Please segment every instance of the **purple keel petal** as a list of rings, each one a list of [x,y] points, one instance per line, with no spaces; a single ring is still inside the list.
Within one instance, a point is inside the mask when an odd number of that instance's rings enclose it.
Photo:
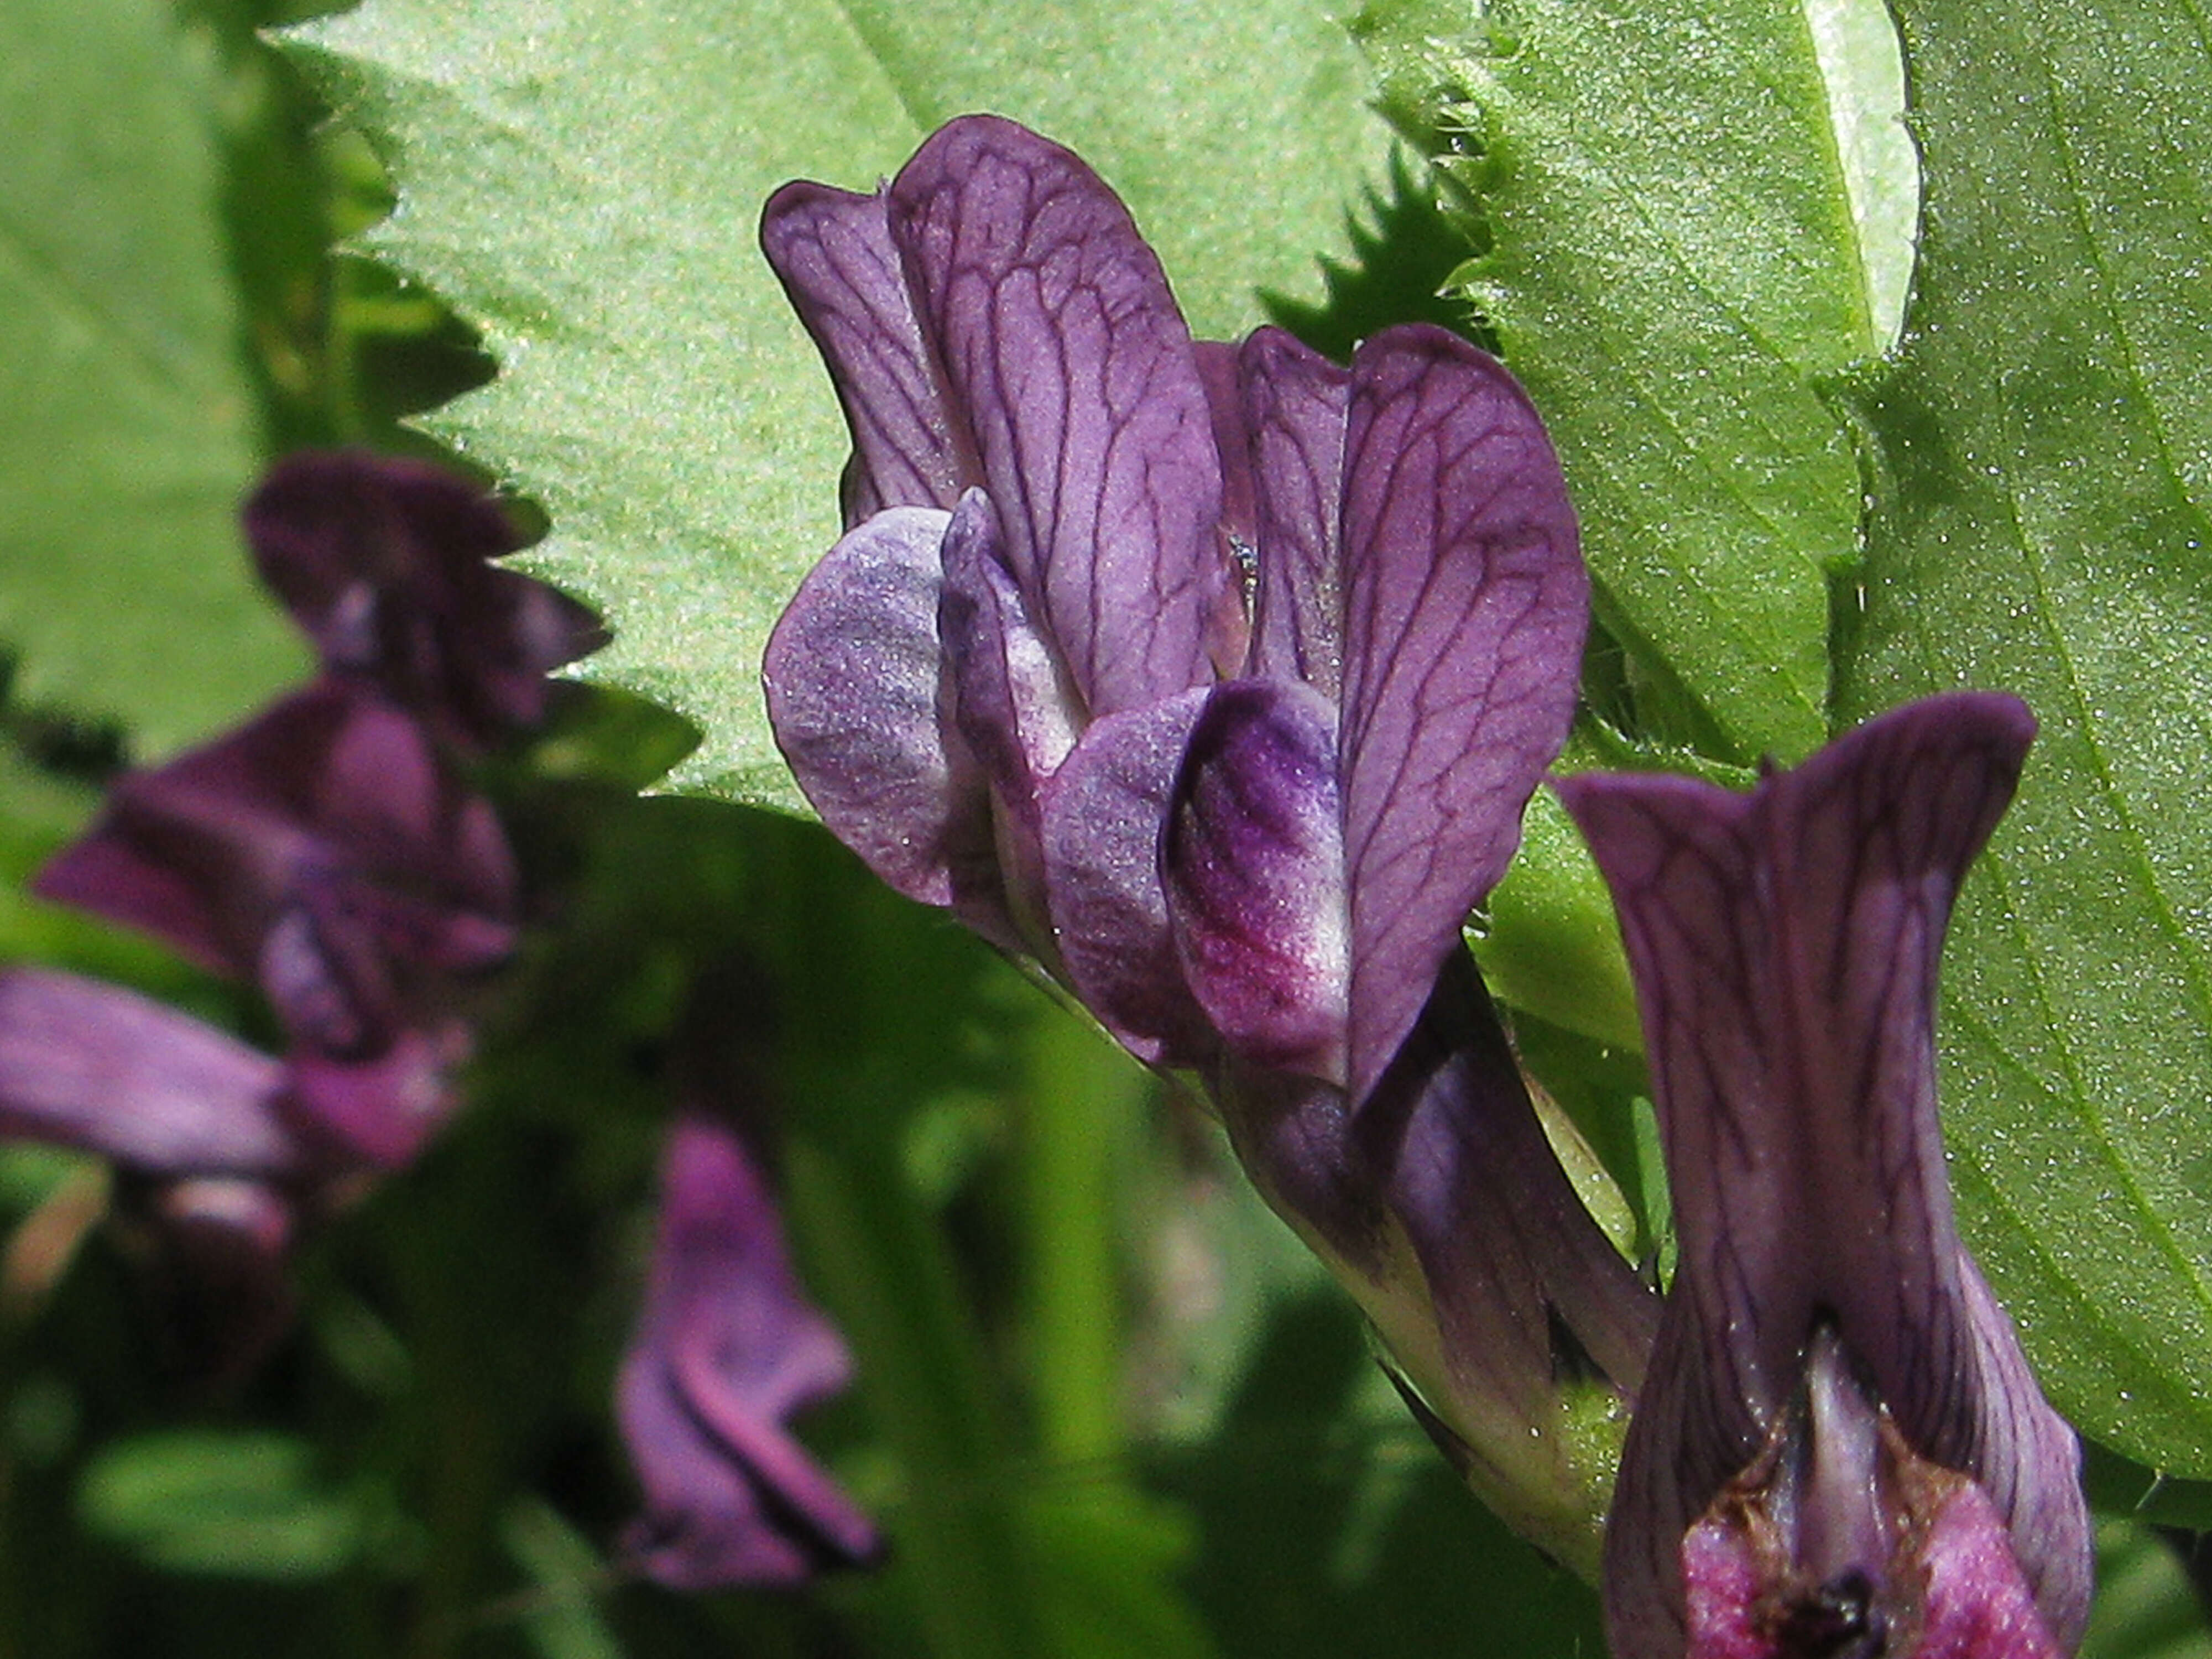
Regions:
[[[966,483],[974,482],[972,462],[963,466],[938,391],[890,237],[884,198],[802,181],[786,185],[769,198],[763,213],[760,238],[765,253],[827,365],[853,439],[854,453],[844,479],[844,526],[848,532],[884,507],[911,506],[951,509]]]
[[[923,902],[941,906],[996,892],[995,860],[985,785],[964,743],[946,737],[937,623],[942,583],[939,548],[951,515],[933,508],[896,507],[879,514],[839,542],[808,576],[770,636],[762,676],[773,731],[794,776],[829,829],[894,890]]]
[[[63,973],[22,968],[0,973],[0,1134],[48,1141],[97,1152],[135,1169],[161,1176],[221,1175],[275,1179],[298,1174],[306,1161],[283,1117],[287,1079],[277,1061],[175,1010],[115,987]]]
[[[1256,498],[1259,574],[1254,624],[1253,672],[1304,681],[1334,702],[1341,693],[1343,605],[1338,535],[1351,378],[1348,373],[1278,328],[1262,328],[1249,337],[1238,355]]]
[[[946,124],[924,144],[892,184],[889,210],[926,337],[935,345],[951,404],[973,435],[985,484],[1000,514],[1008,560],[1034,620],[1055,639],[1091,715],[1104,714],[1168,696],[1210,678],[1212,636],[1233,578],[1218,538],[1223,489],[1208,404],[1188,332],[1156,258],[1115,195],[1071,152],[1000,118],[971,115]]]
[[[1417,1015],[1469,908],[1498,881],[1516,850],[1525,801],[1563,744],[1574,705],[1589,592],[1572,512],[1550,443],[1521,388],[1496,361],[1438,328],[1411,325],[1385,331],[1363,345],[1353,363],[1344,500],[1345,660],[1340,745],[1351,888],[1352,977],[1349,1073],[1355,1099],[1370,1087]]]
[[[1230,1048],[1250,1065],[1297,1072],[1342,1086],[1349,981],[1345,873],[1335,757],[1335,710],[1319,693],[1291,682],[1259,679],[1231,682],[1208,693],[1176,785],[1161,854],[1174,938],[1191,991]]]
[[[2021,1567],[2051,1632],[2070,1645],[2086,1613],[2088,1537],[2071,1434],[2036,1390],[2011,1329],[1960,1245],[1953,1223],[1936,1108],[1933,1016],[1936,960],[1958,883],[2009,799],[2034,724],[2014,698],[1968,694],[1928,700],[1874,721],[1745,797],[1676,777],[1580,777],[1559,786],[1614,892],[1639,993],[1673,1185],[1681,1258],[1651,1379],[1628,1442],[1608,1545],[1609,1599],[1675,1636],[1622,1649],[1626,1658],[1677,1654],[1682,1599],[1672,1542],[1752,1458],[1794,1395],[1809,1333],[1831,1319],[1844,1350],[1916,1454],[1973,1480],[2004,1516]]]
[[[650,1577],[677,1589],[796,1583],[826,1566],[867,1561],[878,1549],[873,1528],[788,1432],[787,1419],[846,1385],[850,1366],[838,1334],[805,1299],[785,1252],[774,1201],[740,1139],[720,1121],[693,1114],[673,1127],[664,1160],[662,1209],[644,1313],[617,1382],[617,1416],[645,1493],[645,1510],[628,1548]]]
[[[1093,722],[1053,778],[1042,800],[1042,839],[1050,917],[1060,961],[1072,990],[1106,1029],[1147,1065],[1195,1066],[1212,1050],[1208,1023],[1185,985],[1161,881],[1161,830],[1189,734],[1207,694],[1195,691]]]
[[[297,454],[276,466],[245,509],[246,530],[261,573],[313,639],[330,671],[368,677],[391,696],[465,743],[488,742],[544,719],[548,672],[602,644],[605,635],[588,610],[541,582],[491,563],[521,543],[501,508],[465,478],[427,464],[345,451]]]

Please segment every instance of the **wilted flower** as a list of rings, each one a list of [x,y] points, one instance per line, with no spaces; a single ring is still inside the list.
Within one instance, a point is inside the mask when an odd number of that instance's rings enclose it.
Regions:
[[[1518,386],[1494,360],[1437,328],[1386,329],[1340,369],[1270,329],[1237,349],[1192,342],[1154,258],[1112,192],[1069,153],[1008,122],[978,116],[941,129],[878,196],[794,184],[770,200],[763,241],[829,365],[855,443],[844,487],[848,533],[807,579],[772,637],[763,672],[777,739],[826,824],[899,891],[943,906],[1059,977],[1133,1054],[1204,1079],[1261,1188],[1362,1299],[1480,1488],[1519,1524],[1569,1556],[1590,1553],[1608,1458],[1567,1445],[1565,1383],[1585,1363],[1632,1388],[1651,1335],[1653,1299],[1583,1211],[1553,1155],[1461,939],[1462,922],[1510,861],[1528,795],[1565,738],[1588,606],[1573,517],[1548,441]]]
[[[2008,802],[2035,726],[2014,698],[1964,693],[1922,702],[1875,720],[1746,797],[1676,776],[1579,776],[1559,786],[1614,892],[1640,1000],[1673,1192],[1680,1258],[1607,1522],[1606,1595],[1615,1659],[1758,1659],[1887,1655],[1899,1659],[2054,1659],[2079,1641],[2089,1601],[2090,1542],[2074,1437],[2038,1391],[2009,1322],[1956,1236],[1937,1121],[1933,1025],[1937,958],[1958,884]]]
[[[787,1429],[790,1417],[847,1386],[850,1361],[836,1328],[807,1301],[787,1257],[774,1198],[725,1102],[691,1101],[672,1127],[663,1159],[661,1207],[644,1309],[617,1382],[617,1418],[645,1495],[645,1511],[626,1540],[626,1551],[650,1578],[678,1590],[798,1583],[823,1568],[863,1565],[879,1552],[876,1532]]]

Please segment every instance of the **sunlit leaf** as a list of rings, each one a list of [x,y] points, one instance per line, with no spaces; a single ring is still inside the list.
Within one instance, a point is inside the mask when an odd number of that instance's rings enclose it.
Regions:
[[[1260,320],[1255,290],[1319,291],[1316,255],[1347,250],[1346,211],[1385,180],[1389,135],[1369,109],[1365,65],[1322,8],[1291,0],[1101,0],[1024,10],[1018,28],[982,0],[854,7],[823,0],[698,0],[645,7],[599,0],[376,0],[300,38],[301,60],[392,164],[401,207],[370,244],[399,269],[430,283],[482,327],[503,369],[494,386],[439,413],[433,428],[548,507],[556,526],[538,567],[609,610],[617,641],[587,671],[672,703],[707,733],[677,778],[746,799],[797,804],[766,731],[757,675],[767,626],[836,532],[836,481],[845,445],[828,386],[755,246],[756,219],[769,190],[794,175],[868,188],[946,116],[983,106],[1020,118],[1076,146],[1128,198],[1201,332],[1235,331]]]
[[[125,720],[143,752],[164,750],[227,724],[303,669],[307,655],[253,577],[237,531],[236,509],[255,470],[255,417],[217,201],[213,66],[155,0],[18,0],[9,7],[0,78],[0,404],[9,418],[0,454],[0,642],[21,653],[18,697]]]
[[[1962,1217],[2057,1403],[2086,1431],[2145,1465],[2185,1477],[2212,1474],[2212,854],[2202,805],[2212,760],[2212,409],[2204,279],[2212,264],[2212,58],[2197,13],[2175,0],[2032,3],[1993,13],[1937,0],[1901,5],[1928,182],[1923,264],[1901,366],[1869,397],[1877,476],[1862,645],[1843,666],[1842,711],[1853,719],[1922,692],[1969,684],[2025,696],[2044,723],[2017,804],[1969,885],[1945,968],[1945,1103]]]

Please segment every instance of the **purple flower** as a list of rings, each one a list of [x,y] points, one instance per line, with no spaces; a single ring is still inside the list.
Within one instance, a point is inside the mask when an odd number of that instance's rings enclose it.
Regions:
[[[1511,860],[1526,800],[1563,742],[1573,708],[1589,595],[1572,514],[1550,444],[1520,388],[1493,359],[1438,328],[1386,329],[1341,369],[1270,328],[1237,348],[1191,342],[1155,259],[1112,192],[1069,153],[1004,120],[968,117],[943,128],[878,196],[793,184],[768,204],[763,245],[829,364],[855,445],[844,489],[848,533],[808,578],[772,637],[763,672],[777,739],[825,823],[901,892],[942,906],[1060,979],[1139,1059],[1201,1075],[1260,1186],[1360,1297],[1477,1486],[1522,1526],[1569,1556],[1592,1555],[1607,1468],[1601,1430],[1577,1441],[1560,1377],[1595,1366],[1613,1385],[1597,1414],[1617,1419],[1656,1322],[1652,1297],[1585,1213],[1557,1163],[1461,939],[1463,922]]]
[[[354,1158],[389,1167],[409,1161],[447,1109],[442,1074],[469,1047],[463,996],[470,982],[507,959],[517,939],[518,888],[511,854],[489,801],[465,787],[414,717],[362,687],[325,680],[277,703],[239,731],[162,766],[118,779],[94,830],[49,863],[33,884],[39,894],[150,933],[204,968],[258,986],[291,1037],[291,1088],[299,1112]]]
[[[1043,848],[1057,772],[1085,731],[1114,718],[1152,732],[1195,711],[1189,694],[1242,654],[1236,567],[1220,522],[1224,485],[1197,355],[1155,258],[1111,191],[1069,152],[1007,121],[970,116],[940,129],[879,195],[858,195],[802,182],[777,191],[763,215],[763,244],[828,363],[854,440],[843,489],[848,532],[808,577],[772,636],[763,670],[775,732],[800,785],[829,826],[897,891],[959,913],[988,937],[1049,963],[1056,960]]]
[[[314,643],[327,673],[365,682],[422,721],[442,741],[467,750],[483,748],[544,720],[550,688],[547,674],[603,644],[605,634],[588,610],[542,582],[491,562],[519,549],[522,541],[502,507],[456,473],[427,464],[351,451],[295,453],[274,467],[246,507],[245,526],[260,574]]]
[[[2079,1641],[2090,1591],[2090,1541],[2074,1436],[2036,1389],[2012,1327],[1956,1236],[1937,1121],[1933,1020],[1937,959],[1957,885],[2010,799],[2035,723],[2014,698],[1966,693],[1922,702],[1871,722],[1745,797],[1675,776],[1578,776],[1559,786],[1613,890],[1640,998],[1674,1195],[1680,1260],[1622,1466],[1606,1540],[1608,1619],[1616,1659],[1762,1659],[1880,1653],[1923,1659],[2054,1659]]]
[[[526,577],[488,565],[516,541],[502,514],[468,483],[417,464],[341,454],[298,457],[277,467],[248,509],[249,532],[263,570],[322,649],[325,676],[204,747],[114,783],[100,820],[37,877],[38,893],[153,935],[200,966],[260,990],[289,1040],[282,1061],[124,989],[28,969],[0,975],[0,1131],[99,1152],[124,1169],[135,1207],[164,1237],[173,1276],[197,1289],[220,1369],[242,1368],[280,1328],[290,1302],[282,1273],[296,1218],[364,1174],[409,1162],[453,1107],[447,1074],[468,1052],[479,984],[514,952],[521,917],[514,860],[491,804],[463,781],[455,758],[543,717],[545,672],[589,647],[593,629],[581,608]]]
[[[672,1125],[663,1158],[661,1208],[644,1310],[617,1382],[617,1417],[645,1494],[645,1512],[625,1542],[628,1554],[653,1580],[676,1589],[797,1584],[823,1568],[866,1564],[879,1552],[876,1532],[787,1428],[790,1416],[846,1387],[851,1365],[837,1331],[807,1302],[786,1253],[774,1199],[744,1140],[722,1113],[696,1103]]]

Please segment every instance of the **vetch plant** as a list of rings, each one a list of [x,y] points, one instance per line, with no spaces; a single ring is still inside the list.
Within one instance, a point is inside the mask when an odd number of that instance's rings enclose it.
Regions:
[[[2016,698],[1972,693],[1931,698],[1875,720],[1745,796],[1681,777],[1582,775],[1559,785],[1614,892],[1639,993],[1680,1239],[1680,1260],[1608,1519],[1605,1584],[1614,1659],[1774,1659],[1876,1653],[1917,1659],[2052,1659],[2079,1643],[2090,1593],[2090,1540],[2074,1435],[2042,1398],[2012,1328],[1955,1232],[1937,1115],[1934,1036],[1937,963],[1957,887],[2011,798],[2035,723]]]
[[[1523,807],[1571,718],[1588,600],[1571,512],[1541,422],[1500,365],[1437,328],[1386,329],[1340,369],[1270,330],[1236,349],[1191,341],[1155,258],[1113,193],[1070,153],[1007,121],[972,116],[942,128],[878,196],[790,185],[768,204],[763,241],[829,366],[854,440],[842,492],[848,532],[805,582],[772,637],[763,672],[777,738],[825,823],[900,892],[953,909],[986,937],[1060,979],[1139,1059],[1201,1079],[1263,1191],[1352,1287],[1390,1343],[1424,1418],[1507,1517],[1562,1555],[1590,1565],[1618,1425],[1652,1333],[1653,1301],[1569,1188],[1461,941],[1460,927],[1511,859]]]

